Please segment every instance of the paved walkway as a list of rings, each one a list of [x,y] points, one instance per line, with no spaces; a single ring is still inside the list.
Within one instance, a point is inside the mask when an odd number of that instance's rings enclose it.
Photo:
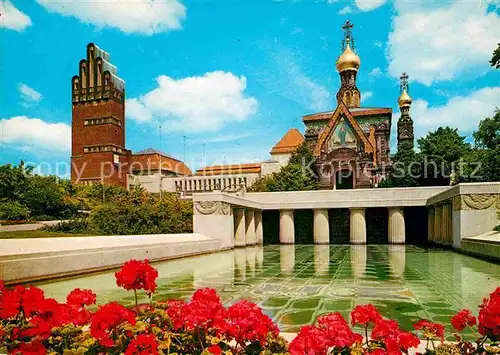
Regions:
[[[26,231],[38,230],[39,229],[43,227],[48,226],[56,225],[60,223],[66,221],[64,220],[54,220],[52,221],[41,221],[37,223],[24,224],[8,225],[1,225],[0,228],[0,232]]]

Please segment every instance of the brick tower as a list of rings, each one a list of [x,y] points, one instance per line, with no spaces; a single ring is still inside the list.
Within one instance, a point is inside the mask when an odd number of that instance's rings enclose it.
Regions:
[[[109,54],[90,42],[87,46],[86,59],[82,59],[79,64],[79,75],[72,77],[72,145],[71,168],[71,179],[73,183],[91,184],[100,182],[127,187],[127,177],[130,152],[125,147],[125,82],[117,76],[117,68],[110,63]]]

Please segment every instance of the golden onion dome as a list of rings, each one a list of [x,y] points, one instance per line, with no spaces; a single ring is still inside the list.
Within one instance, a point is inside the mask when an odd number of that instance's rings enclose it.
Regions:
[[[360,64],[360,60],[359,56],[354,53],[351,49],[349,43],[347,43],[346,47],[343,53],[341,54],[336,63],[336,67],[339,72],[341,72],[347,70],[353,70],[357,71],[359,68]]]
[[[408,94],[405,88],[398,99],[398,103],[400,107],[409,106],[411,105],[412,101],[412,99]]]

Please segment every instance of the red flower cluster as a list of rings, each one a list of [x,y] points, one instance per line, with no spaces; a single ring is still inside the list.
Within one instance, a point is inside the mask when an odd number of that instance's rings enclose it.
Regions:
[[[138,336],[131,341],[126,350],[125,355],[158,355],[158,341],[154,335],[143,334],[139,334]]]
[[[258,342],[265,347],[267,336],[271,335],[276,336],[279,334],[279,330],[269,317],[264,314],[258,306],[250,302],[244,300],[238,302],[226,309],[223,306],[219,297],[214,289],[206,288],[197,290],[194,294],[190,302],[186,303],[181,301],[168,301],[167,313],[171,320],[175,331],[191,331],[195,329],[208,333],[212,332],[218,336],[234,339],[239,346],[243,348],[249,343]]]
[[[480,309],[478,319],[479,326],[479,330],[480,334],[487,336],[493,341],[500,341],[500,287],[497,287],[497,289],[491,293],[489,299],[484,299],[482,305],[480,305]]]
[[[353,332],[350,328],[347,322],[340,313],[334,313],[318,317],[318,326],[306,326],[301,329],[296,337],[290,344],[289,350],[292,355],[306,354],[311,355],[320,355],[327,354],[327,350],[331,348],[335,348],[340,351],[340,349],[351,346],[355,343],[361,343],[363,339],[361,335]]]
[[[10,341],[20,341],[19,346],[14,348],[12,353],[25,354],[45,354],[45,348],[42,342],[51,336],[54,328],[69,324],[80,325],[87,324],[90,318],[90,313],[84,308],[84,304],[91,304],[95,301],[87,298],[83,304],[62,304],[51,298],[46,298],[42,290],[33,286],[26,287],[22,286],[16,286],[12,289],[5,288],[3,282],[0,282],[0,341],[3,336],[9,336]],[[20,317],[26,321],[19,323],[19,327],[14,327],[9,335],[3,330],[1,321],[12,322],[13,319],[19,319]],[[76,291],[74,295],[79,294]]]
[[[117,285],[127,290],[138,290],[142,289],[153,294],[157,286],[155,281],[158,276],[157,270],[152,267],[147,259],[143,261],[131,260],[124,264],[120,271],[116,272],[115,274]]]
[[[81,290],[79,288],[75,289],[69,293],[66,300],[68,305],[80,306],[81,307],[91,305],[96,303],[96,294],[90,290]]]
[[[344,350],[356,346],[360,347],[363,341],[363,337],[359,334],[353,332],[344,318],[338,313],[333,313],[318,318],[318,326],[307,326],[302,328],[295,339],[291,343],[289,348],[291,355],[324,355],[333,349],[333,353],[343,353]],[[385,320],[374,306],[369,304],[355,307],[351,314],[351,323],[365,325],[367,330],[369,324],[375,324],[371,334],[371,341],[365,339],[367,347],[366,351],[361,352],[377,355],[384,355],[386,354],[397,355],[408,352],[408,349],[418,346],[420,342],[419,338],[412,333],[401,330],[397,322],[392,320]],[[367,349],[374,349],[369,351]]]
[[[464,330],[467,326],[474,326],[476,323],[476,317],[472,315],[471,311],[466,309],[463,309],[451,318],[451,323],[454,329],[460,332]]]
[[[121,324],[127,322],[131,324],[135,324],[135,313],[120,305],[116,301],[102,306],[100,306],[96,313],[92,314],[90,329],[91,335],[97,339],[102,346],[111,347],[115,344],[113,338],[116,335],[112,332]]]
[[[263,314],[262,310],[255,304],[245,300],[241,300],[228,308],[228,320],[225,331],[229,336],[234,338],[238,344],[244,344],[248,342],[258,342],[262,345],[265,345],[266,341],[266,337],[270,334],[276,336],[280,333],[277,327],[267,315]]]
[[[401,330],[397,322],[393,320],[388,320],[380,319],[376,324],[372,331],[371,338],[383,343],[387,354],[401,354],[402,352],[407,353],[409,348],[417,347],[420,343],[419,338],[412,333]]]
[[[426,320],[420,320],[420,321],[414,324],[414,329],[423,331],[424,338],[430,340],[439,338],[442,342],[444,339],[444,326],[440,324],[431,322]]]
[[[370,304],[365,305],[359,305],[354,308],[351,312],[351,323],[353,326],[357,324],[364,325],[366,326],[370,324],[374,324],[382,318],[376,307]]]

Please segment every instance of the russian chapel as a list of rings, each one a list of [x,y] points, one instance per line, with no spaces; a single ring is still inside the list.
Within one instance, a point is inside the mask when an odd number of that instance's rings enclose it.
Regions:
[[[348,21],[342,27],[344,34],[342,42],[342,52],[335,65],[340,77],[340,87],[336,95],[337,107],[331,111],[316,113],[303,116],[303,121],[306,127],[305,137],[306,143],[314,153],[319,174],[321,188],[328,189],[370,188],[375,186],[393,171],[390,158],[390,138],[392,113],[392,107],[361,107],[361,94],[357,86],[356,80],[361,61],[355,50],[354,38],[352,34],[353,25]],[[413,149],[413,122],[410,116],[411,99],[408,93],[408,76],[403,73],[401,80],[401,94],[398,101],[402,117],[398,120],[397,127],[398,148],[405,149]]]

